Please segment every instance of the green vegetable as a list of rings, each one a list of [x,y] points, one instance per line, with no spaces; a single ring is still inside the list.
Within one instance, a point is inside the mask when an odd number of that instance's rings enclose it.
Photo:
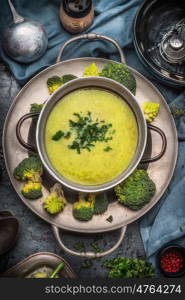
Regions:
[[[42,186],[40,182],[36,182],[28,181],[29,182],[25,183],[21,190],[23,196],[28,199],[34,200],[39,198],[42,197]]]
[[[100,72],[100,76],[109,78],[114,80],[122,84],[126,87],[135,95],[136,91],[136,82],[135,78],[132,73],[128,68],[126,65],[121,64],[113,62],[114,63],[109,63],[104,66],[101,73]]]
[[[144,102],[142,106],[144,114],[146,120],[151,123],[157,116],[159,112],[160,106],[160,104],[151,102]]]
[[[139,259],[135,258],[136,259],[122,257],[118,257],[104,262],[103,266],[109,268],[110,270],[108,274],[109,279],[110,278],[145,278],[154,277],[154,270],[151,265],[150,263],[143,259]]]
[[[64,75],[61,77],[63,84],[67,83],[68,82],[77,78],[79,77],[76,76],[71,74],[68,74]]]
[[[83,75],[86,76],[99,76],[100,71],[95,63],[93,63],[91,64],[85,68]]]
[[[108,221],[110,223],[112,223],[113,219],[113,216],[111,215],[105,220]]]
[[[75,249],[81,252],[86,252],[86,250],[84,242],[78,242],[73,245],[74,249]]]
[[[101,253],[102,251],[102,249],[100,249],[97,242],[93,242],[90,244],[93,249],[94,253]]]
[[[119,202],[133,210],[138,210],[142,208],[145,204],[147,204],[154,195],[156,190],[155,184],[150,178],[148,174],[145,170],[139,169],[133,172],[128,178],[115,188],[115,191]]]
[[[62,131],[61,130],[57,131],[52,137],[52,140],[57,141],[61,139],[63,136],[64,138],[65,133]]]
[[[66,74],[61,77],[57,76],[53,76],[49,78],[48,78],[47,82],[47,86],[50,94],[52,94],[54,92],[60,87],[67,82],[77,78],[75,75],[70,74]]]
[[[43,108],[44,104],[40,104],[34,103],[32,104],[31,105],[30,112],[33,113],[41,112],[42,108]]]
[[[91,202],[86,201],[84,196],[81,192],[79,195],[79,201],[74,203],[73,206],[73,216],[77,219],[81,221],[89,221],[93,216],[94,210],[93,203]]]
[[[46,272],[37,272],[39,273],[35,273],[33,276],[33,278],[48,278],[48,273]]]
[[[58,76],[55,76],[48,78],[47,82],[47,86],[50,94],[54,93],[59,87],[63,85],[63,81],[62,78],[61,78]]]
[[[16,179],[21,181],[30,180],[34,182],[34,181],[36,182],[41,181],[40,175],[41,176],[43,172],[43,169],[41,161],[39,157],[37,156],[31,156],[31,157],[24,159],[15,169],[13,174]]]
[[[81,267],[87,269],[92,267],[93,265],[93,264],[92,260],[88,259],[90,260],[87,259],[85,260],[81,263]]]
[[[58,272],[62,272],[61,271],[64,267],[65,266],[63,262],[61,262],[52,273],[49,277],[50,278],[56,278],[56,276],[60,273]]]
[[[95,147],[95,143],[100,142],[107,142],[110,140],[112,140],[112,136],[109,132],[109,130],[112,126],[112,124],[105,124],[105,120],[99,120],[97,119],[93,121],[91,112],[89,112],[84,116],[78,113],[74,113],[74,115],[77,119],[76,121],[74,120],[70,120],[69,123],[71,130],[71,131],[75,132],[75,138],[72,143],[73,144],[68,145],[69,149],[71,149],[76,150],[79,155],[83,149],[85,149],[89,151],[94,147]]]
[[[104,152],[108,152],[113,149],[109,146],[108,146],[102,150],[106,151]]]
[[[107,197],[106,193],[102,193],[104,194],[95,195],[97,196],[94,195],[93,203],[94,207],[94,214],[97,215],[102,214],[107,210],[109,202]],[[92,200],[93,194],[90,194],[89,196],[89,200],[93,201]]]
[[[64,196],[63,191],[60,184],[57,183],[51,188],[49,196],[44,200],[43,205],[46,211],[51,214],[56,214],[62,212],[66,204],[66,200]]]

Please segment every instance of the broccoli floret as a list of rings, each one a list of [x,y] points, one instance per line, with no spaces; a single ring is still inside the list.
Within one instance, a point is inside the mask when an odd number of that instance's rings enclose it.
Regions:
[[[79,195],[79,201],[74,203],[73,206],[73,216],[77,219],[81,221],[90,221],[88,220],[92,219],[94,211],[94,206],[92,201],[86,201],[84,196],[81,192]]]
[[[160,106],[160,104],[151,102],[144,102],[142,106],[145,118],[148,122],[152,122],[157,116],[159,112]]]
[[[79,77],[76,76],[71,74],[68,74],[64,75],[61,77],[63,84],[67,83],[68,82],[77,78]]]
[[[55,91],[61,86],[63,85],[63,81],[62,78],[61,78],[58,76],[54,76],[49,78],[48,78],[47,82],[47,86],[50,94],[51,94]]]
[[[136,91],[136,82],[135,78],[132,73],[128,68],[127,66],[122,64],[116,63],[112,62],[114,63],[109,63],[104,66],[101,73],[100,72],[100,76],[109,78],[114,80],[122,84],[126,87],[135,95]]]
[[[57,76],[55,76],[48,78],[47,82],[47,86],[50,94],[51,94],[64,84],[69,81],[73,80],[77,78],[77,76],[70,74],[66,74],[61,77]]]
[[[107,195],[104,193],[102,194],[97,195],[93,194],[89,194],[88,199],[88,201],[91,201],[93,203],[94,207],[94,214],[97,215],[102,214],[107,210],[109,202],[108,203]]]
[[[41,176],[43,172],[43,167],[40,158],[37,156],[31,156],[31,157],[24,159],[15,169],[13,174],[16,179],[21,181],[30,180],[34,182],[37,182],[41,181],[40,175]]]
[[[43,108],[44,104],[33,103],[32,105],[31,103],[30,112],[33,113],[41,112],[42,108]]]
[[[21,190],[23,196],[28,199],[34,200],[39,198],[42,197],[42,186],[40,182],[36,182],[28,181],[29,182],[25,183]]]
[[[93,63],[91,64],[85,68],[83,75],[84,76],[99,76],[100,72],[100,71],[97,66],[96,63]]]
[[[58,183],[54,185],[50,191],[50,192],[49,196],[45,199],[44,200],[43,205],[46,211],[51,214],[56,214],[62,212],[66,204],[66,199],[65,199],[63,191],[60,184],[59,185]]]
[[[115,188],[116,195],[118,196],[118,201],[122,204],[133,210],[138,210],[142,208],[145,204],[147,204],[154,195],[156,190],[155,184],[150,178],[145,170],[139,169],[133,172],[128,178]]]

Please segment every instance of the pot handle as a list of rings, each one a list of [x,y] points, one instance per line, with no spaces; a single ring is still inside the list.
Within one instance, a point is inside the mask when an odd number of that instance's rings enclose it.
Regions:
[[[63,54],[65,48],[70,44],[78,40],[85,39],[91,40],[102,39],[108,41],[114,45],[117,49],[119,53],[120,57],[121,63],[125,63],[126,60],[121,47],[118,42],[111,38],[107,36],[101,35],[94,33],[87,33],[89,34],[85,34],[69,39],[71,40],[66,41],[60,50],[58,55],[57,60],[56,62],[59,63]]]
[[[25,148],[30,151],[35,152],[33,153],[38,153],[37,148],[30,144],[25,141],[24,140],[21,134],[21,128],[25,120],[26,121],[28,119],[38,116],[39,116],[40,113],[38,112],[34,113],[30,113],[26,114],[20,118],[16,126],[16,136],[20,144]]]
[[[77,252],[68,248],[69,247],[65,246],[61,238],[60,233],[60,229],[57,227],[53,225],[52,226],[54,234],[55,237],[57,241],[61,247],[64,251],[71,255],[80,256],[78,257],[90,258],[88,259],[103,257],[110,254],[118,248],[122,242],[124,238],[127,226],[122,227],[120,231],[120,235],[118,240],[114,246],[110,249],[106,251],[102,252],[96,253],[90,251],[86,252]]]
[[[149,163],[154,162],[160,159],[164,154],[166,150],[167,145],[167,141],[165,133],[158,127],[147,123],[147,125],[148,129],[152,130],[158,133],[160,136],[162,140],[162,148],[160,153],[155,156],[150,158],[142,159],[140,163]]]

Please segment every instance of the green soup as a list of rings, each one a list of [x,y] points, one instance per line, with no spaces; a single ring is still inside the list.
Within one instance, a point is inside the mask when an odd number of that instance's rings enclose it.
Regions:
[[[115,178],[128,167],[135,153],[138,141],[138,129],[136,120],[134,115],[128,104],[122,98],[115,94],[104,90],[91,88],[92,89],[80,89],[70,93],[64,97],[55,105],[48,118],[45,131],[45,145],[48,157],[54,168],[64,177],[76,183],[87,185],[96,185],[105,183]],[[77,149],[80,145],[81,149]]]

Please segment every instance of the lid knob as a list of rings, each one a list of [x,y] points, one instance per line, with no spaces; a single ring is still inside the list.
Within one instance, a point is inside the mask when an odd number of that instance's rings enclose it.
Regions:
[[[169,41],[169,43],[172,49],[173,48],[174,50],[178,50],[182,48],[184,44],[183,41],[184,40],[180,37],[174,37],[173,35]]]

